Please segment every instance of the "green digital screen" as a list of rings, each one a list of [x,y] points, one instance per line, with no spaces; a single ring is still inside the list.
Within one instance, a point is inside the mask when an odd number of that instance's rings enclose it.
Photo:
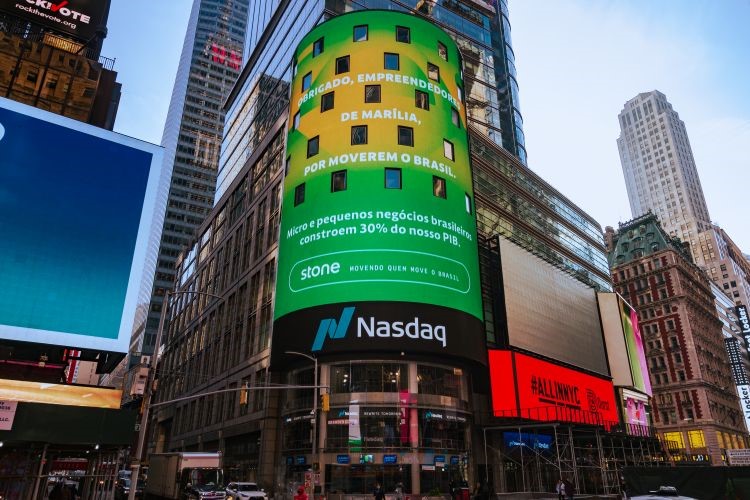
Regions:
[[[418,303],[455,309],[482,320],[476,227],[459,51],[450,37],[438,27],[415,16],[385,11],[368,11],[339,16],[318,26],[302,40],[296,52],[287,143],[287,171],[283,190],[275,318],[320,305],[363,301]]]

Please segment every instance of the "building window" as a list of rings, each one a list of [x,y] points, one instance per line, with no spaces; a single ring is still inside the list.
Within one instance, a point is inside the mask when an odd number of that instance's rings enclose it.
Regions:
[[[402,189],[402,172],[400,168],[385,168],[385,189]]]
[[[331,173],[331,192],[336,192],[346,190],[347,186],[347,170],[342,170]]]
[[[415,104],[417,108],[420,108],[425,110],[429,110],[429,97],[427,93],[415,89]]]
[[[410,43],[410,28],[401,26],[396,26],[396,41],[403,43]]]
[[[398,144],[406,146],[414,146],[414,141],[413,128],[409,127],[402,126],[398,126]]]
[[[316,136],[308,140],[307,147],[307,157],[309,158],[318,154],[319,150],[319,136]]]
[[[300,113],[299,111],[294,115],[293,120],[293,129],[298,131],[300,119]]]
[[[305,183],[299,184],[301,185],[296,186],[294,196],[294,206],[297,206],[304,202],[305,196]]]
[[[467,194],[465,194],[465,204],[466,212],[469,214],[473,213],[472,212],[472,202],[471,197]]]
[[[460,118],[459,113],[456,109],[452,107],[451,110],[451,120],[454,125],[460,128]]]
[[[400,66],[399,59],[399,54],[393,53],[384,53],[384,68],[388,70],[399,70]]]
[[[447,47],[442,43],[438,41],[438,53],[441,58],[447,61],[448,60]]]
[[[350,68],[350,56],[346,55],[336,59],[336,74],[339,74],[349,72]]]
[[[365,103],[381,103],[381,85],[365,85]]]
[[[313,43],[313,57],[315,57],[321,54],[324,50],[324,39],[320,38]]]
[[[321,113],[326,111],[334,108],[334,91],[321,95]]]
[[[367,125],[358,125],[351,127],[351,145],[358,145],[367,144],[367,131],[368,133]]]
[[[445,179],[437,176],[433,176],[433,195],[440,198],[447,198],[446,187],[446,183]]]
[[[454,147],[453,143],[445,139],[444,140],[444,156],[450,160],[454,160]]]
[[[427,62],[428,78],[439,82],[440,78],[439,74],[439,70],[438,66],[435,65]]]
[[[313,73],[309,72],[303,77],[302,84],[302,90],[303,92],[307,90],[310,86],[311,84],[312,74]]]
[[[355,42],[368,41],[368,25],[358,25],[353,28],[353,41]]]

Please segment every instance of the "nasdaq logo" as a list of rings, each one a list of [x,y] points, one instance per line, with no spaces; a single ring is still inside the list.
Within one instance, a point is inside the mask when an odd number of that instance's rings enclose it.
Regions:
[[[340,339],[345,337],[348,328],[355,309],[353,306],[344,308],[338,321],[334,319],[325,319],[320,322],[312,347],[312,351],[316,352],[321,350],[327,336],[333,339]]]

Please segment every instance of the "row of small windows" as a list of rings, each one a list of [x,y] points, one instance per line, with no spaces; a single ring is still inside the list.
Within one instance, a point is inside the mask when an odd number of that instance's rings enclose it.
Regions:
[[[399,168],[384,168],[384,187],[387,189],[402,189],[402,170]],[[338,192],[347,190],[347,170],[340,170],[331,173],[331,192]],[[432,181],[432,186],[433,196],[440,198],[447,199],[446,179],[438,176],[433,176]],[[295,187],[294,202],[295,207],[301,204],[305,201],[305,183],[302,183]],[[471,214],[471,199],[467,193],[465,196],[467,213]]]
[[[368,143],[368,125],[356,125],[351,127],[351,145],[362,145]],[[414,145],[414,131],[413,127],[397,126],[397,141],[399,145],[413,147]],[[320,136],[316,136],[308,140],[307,147],[307,158],[310,158],[318,154],[320,149]],[[447,139],[443,139],[444,147],[444,156],[450,160],[455,161],[455,155],[454,144]]]
[[[384,69],[389,70],[400,70],[400,54],[385,52],[384,55]],[[335,74],[341,74],[350,72],[350,56],[346,55],[335,59]],[[431,63],[427,62],[427,74],[428,78],[436,82],[440,82],[440,70],[438,66]],[[312,70],[304,75],[302,82],[302,93],[309,89],[312,83]]]
[[[365,85],[364,103],[381,103],[381,87],[378,83],[377,85]],[[430,107],[429,94],[419,90],[415,90],[415,107],[429,111]],[[320,111],[325,112],[335,108],[335,90],[322,95],[321,100]],[[451,107],[451,120],[454,125],[460,127],[459,113],[455,108]],[[299,125],[300,113],[298,112],[294,115],[293,124],[294,129],[297,129]]]
[[[369,25],[358,25],[353,27],[353,42],[364,42],[369,40]],[[402,26],[395,26],[395,40],[400,43],[411,44],[410,28]],[[325,45],[324,36],[313,42],[313,58],[324,52]],[[447,61],[448,59],[448,54],[446,45],[438,41],[437,48],[439,57]]]

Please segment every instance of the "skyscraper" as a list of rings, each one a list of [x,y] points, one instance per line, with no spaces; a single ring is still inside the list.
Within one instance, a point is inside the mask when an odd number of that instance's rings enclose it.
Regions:
[[[189,244],[195,230],[201,223],[213,205],[216,177],[224,120],[222,105],[235,82],[242,65],[248,12],[248,0],[194,0],[162,138],[162,145],[165,149],[164,162],[173,164],[171,181],[149,311],[141,311],[137,323],[142,326],[134,334],[131,350],[149,356],[153,351],[163,295],[173,285],[175,262],[179,252]]]
[[[526,165],[525,142],[506,0],[498,2],[499,10],[485,2],[459,1],[412,1],[410,9],[405,2],[370,0],[319,0],[303,2],[294,0],[287,2],[269,1],[252,7],[249,39],[251,50],[247,70],[243,72],[235,89],[228,99],[227,133],[222,148],[217,184],[216,200],[222,196],[270,126],[286,109],[291,50],[297,40],[320,20],[355,10],[383,8],[400,11],[416,11],[448,31],[462,50],[466,80],[467,114],[472,125],[490,140],[508,151]],[[270,35],[274,32],[283,32],[284,37]]]
[[[711,228],[711,222],[689,141],[685,125],[664,94],[656,90],[640,94],[627,102],[618,116],[621,132],[617,142],[633,217],[640,217],[650,210],[655,213],[666,232],[683,240],[693,242],[699,233]]]
[[[735,302],[747,304],[750,299],[750,267],[741,252],[724,230],[711,222],[685,125],[664,94],[655,90],[640,94],[627,102],[618,116],[621,132],[617,142],[633,218],[637,218],[650,211],[654,213],[667,233],[688,243],[691,257]]]
[[[578,462],[563,450],[592,444],[576,424],[612,430],[618,420],[618,407],[603,342],[595,292],[612,290],[600,225],[528,168],[505,145],[500,94],[507,83],[496,65],[508,68],[509,41],[498,35],[509,28],[503,2],[463,1],[288,1],[254,4],[250,25],[251,55],[226,103],[227,115],[215,206],[178,260],[175,297],[160,370],[158,399],[187,398],[157,410],[153,450],[222,450],[229,480],[254,481],[274,490],[305,484],[329,492],[366,493],[378,478],[390,492],[401,481],[405,493],[446,491],[451,480],[489,478],[506,491],[553,488],[542,478],[573,474]],[[519,470],[506,471],[497,456],[481,458],[482,430],[515,418],[576,423],[553,447],[562,454],[553,473],[542,472],[526,483]],[[527,390],[553,382],[525,379],[521,403],[514,395],[489,403],[489,384],[515,379],[515,372],[490,376],[488,364],[519,354],[515,363],[494,363],[496,369],[527,368],[526,375],[554,370],[554,378],[599,393],[597,402],[563,414]],[[522,454],[518,440],[499,431],[486,433],[488,447]],[[612,491],[620,480],[608,480],[578,485],[580,491]],[[325,394],[319,407],[310,386],[317,380]],[[345,263],[314,260],[333,255],[352,260]],[[538,360],[515,352],[522,349],[540,356]],[[208,300],[194,292],[222,297]]]

